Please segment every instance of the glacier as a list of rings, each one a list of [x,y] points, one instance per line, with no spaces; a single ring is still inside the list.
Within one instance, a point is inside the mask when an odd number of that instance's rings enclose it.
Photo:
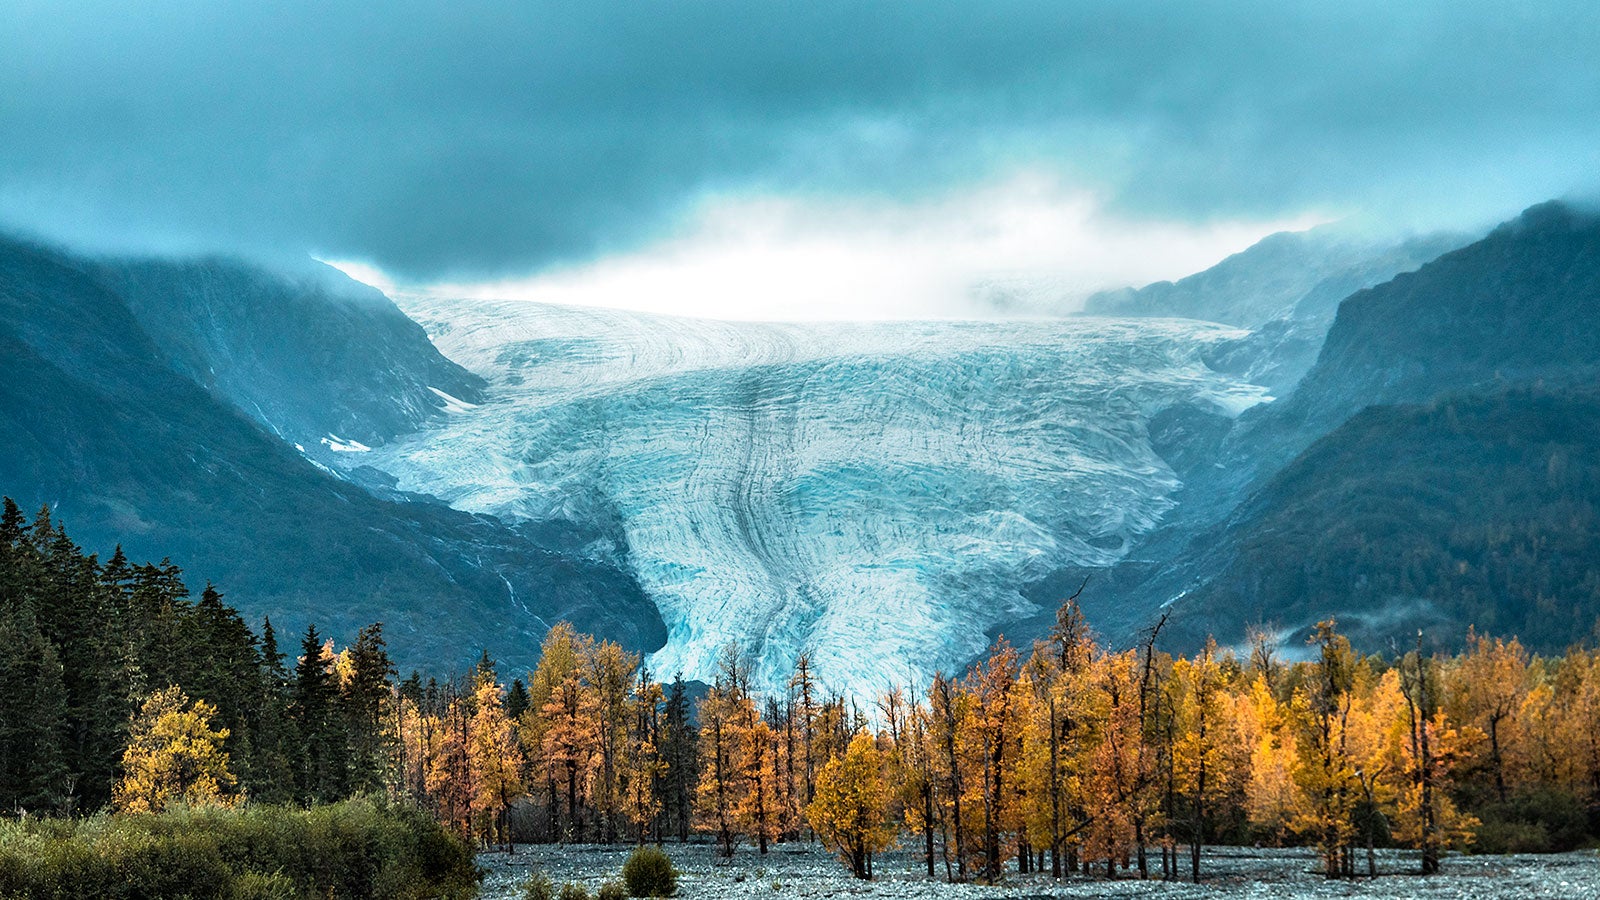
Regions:
[[[1062,566],[1109,566],[1172,508],[1180,480],[1150,446],[1146,423],[1162,409],[1187,402],[1233,415],[1268,398],[1263,388],[1212,370],[1202,360],[1207,345],[1244,336],[1240,329],[1189,320],[1083,319],[853,323],[735,323],[523,302],[397,296],[445,355],[490,382],[485,403],[458,403],[425,430],[360,455],[406,490],[434,495],[463,510],[532,521],[562,518],[619,523],[627,562],[669,626],[668,642],[647,661],[656,674],[710,681],[720,649],[736,643],[760,688],[781,690],[799,654],[808,653],[826,687],[861,697],[956,670],[987,647],[989,632],[1039,611],[1020,588]]]

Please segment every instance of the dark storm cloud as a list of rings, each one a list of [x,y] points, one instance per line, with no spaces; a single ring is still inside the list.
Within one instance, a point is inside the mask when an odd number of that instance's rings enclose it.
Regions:
[[[767,191],[913,198],[1033,168],[1096,191],[1122,214],[1194,220],[1328,208],[1430,220],[1489,213],[1578,188],[1600,167],[1600,5],[1577,3],[989,2],[582,2],[369,4],[169,2],[149,5],[13,2],[0,7],[0,223],[107,246],[219,247],[362,258],[415,278],[499,275],[622,249],[648,237],[709,192]]]

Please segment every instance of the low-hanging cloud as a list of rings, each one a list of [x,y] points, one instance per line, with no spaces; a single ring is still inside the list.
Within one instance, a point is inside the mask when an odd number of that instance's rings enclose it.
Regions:
[[[0,6],[0,223],[76,243],[116,249],[215,249],[361,259],[412,282],[512,277],[637,249],[692,227],[707,197],[853,197],[902,207],[1036,172],[1094,196],[1110,216],[1190,226],[1356,213],[1421,226],[1473,223],[1554,194],[1591,189],[1600,164],[1600,7],[1588,2],[1517,4],[1432,0],[1405,3],[1161,2],[497,2],[356,4],[169,2],[132,10],[122,3],[19,3]]]

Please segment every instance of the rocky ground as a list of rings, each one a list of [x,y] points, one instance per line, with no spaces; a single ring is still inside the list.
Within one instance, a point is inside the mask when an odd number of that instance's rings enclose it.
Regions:
[[[1400,897],[1436,900],[1488,900],[1492,898],[1559,898],[1565,900],[1600,897],[1600,854],[1590,851],[1553,855],[1451,856],[1444,860],[1442,875],[1426,879],[1409,874],[1417,868],[1413,853],[1381,851],[1378,879],[1330,882],[1318,875],[1316,854],[1305,850],[1222,848],[1206,851],[1203,884],[1144,882],[1129,878],[1112,881],[1075,877],[1058,883],[1047,877],[1008,875],[1003,884],[990,886],[928,881],[918,859],[905,852],[892,852],[879,859],[874,882],[855,881],[835,859],[813,844],[778,845],[764,858],[748,848],[739,849],[731,865],[717,860],[710,844],[668,845],[666,849],[682,873],[678,897],[694,900],[759,897],[786,898],[874,898],[960,900],[971,898],[1102,898],[1144,896],[1190,900],[1197,898],[1307,898]],[[606,881],[617,878],[629,848],[588,845],[551,846],[519,845],[514,855],[487,853],[478,860],[487,871],[483,896],[489,900],[510,900],[520,896],[518,887],[531,869],[542,869],[558,884],[570,880],[584,884],[592,894]]]

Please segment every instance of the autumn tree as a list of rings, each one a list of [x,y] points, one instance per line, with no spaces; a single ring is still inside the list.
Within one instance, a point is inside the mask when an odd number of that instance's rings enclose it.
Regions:
[[[937,804],[947,880],[965,879],[967,872],[967,841],[963,821],[963,807],[967,803],[966,786],[970,779],[963,749],[967,741],[965,735],[969,729],[970,703],[959,684],[937,672],[929,686],[930,728],[932,782],[937,785]]]
[[[511,804],[525,793],[521,772],[523,764],[522,754],[515,737],[513,726],[503,707],[503,687],[495,681],[493,669],[479,672],[474,689],[474,710],[471,722],[468,755],[478,820],[477,830],[486,840],[505,844],[509,853],[513,848],[506,819]]]
[[[629,699],[627,712],[628,724],[620,767],[619,787],[623,813],[635,829],[640,843],[653,834],[658,841],[662,828],[666,774],[669,769],[661,751],[663,690],[653,679],[650,671],[646,668],[639,670]]]
[[[1174,661],[1171,680],[1174,702],[1173,720],[1176,737],[1172,747],[1173,765],[1177,789],[1185,800],[1189,813],[1190,874],[1193,881],[1199,884],[1202,852],[1215,811],[1230,800],[1237,779],[1239,738],[1232,721],[1233,707],[1226,696],[1227,689],[1214,640],[1209,640],[1194,658]]]
[[[816,778],[816,796],[807,808],[807,818],[823,843],[835,850],[857,879],[871,879],[873,855],[893,844],[895,830],[888,822],[889,792],[882,775],[883,759],[874,737],[863,730],[852,738],[844,755],[828,760]]]
[[[1459,813],[1448,794],[1451,773],[1463,743],[1460,732],[1452,726],[1442,708],[1442,691],[1437,662],[1422,653],[1422,636],[1419,631],[1416,648],[1400,659],[1398,670],[1405,707],[1405,737],[1402,747],[1407,782],[1399,797],[1400,838],[1421,849],[1421,875],[1437,874],[1442,846],[1463,846],[1471,840],[1471,828],[1477,821]]]
[[[1458,720],[1476,726],[1486,740],[1483,766],[1489,773],[1497,799],[1503,804],[1508,799],[1507,747],[1517,739],[1519,714],[1528,692],[1528,653],[1516,639],[1506,640],[1478,634],[1475,629],[1469,629],[1466,650],[1456,668],[1453,679],[1456,689],[1450,699]]]
[[[1297,746],[1299,754],[1294,771],[1295,782],[1305,799],[1296,818],[1295,829],[1313,840],[1323,856],[1325,876],[1335,878],[1350,872],[1349,852],[1355,832],[1353,813],[1362,791],[1347,748],[1347,726],[1356,678],[1357,661],[1347,638],[1337,633],[1333,619],[1319,623],[1309,642],[1318,650],[1318,660],[1308,675],[1306,683],[1296,690],[1292,709],[1299,726]]]
[[[737,768],[737,737],[735,729],[739,712],[734,687],[719,676],[697,707],[699,726],[698,754],[701,766],[695,797],[695,808],[698,821],[714,832],[720,853],[724,858],[732,857],[736,811],[740,802],[745,782]]]
[[[192,703],[180,688],[168,687],[146,699],[130,730],[130,742],[122,758],[123,775],[114,791],[114,805],[123,812],[160,812],[174,803],[192,806],[227,806],[237,802],[235,777],[229,770],[229,759],[223,747],[229,732],[211,725],[216,709],[202,699]]]
[[[980,872],[988,880],[998,880],[1009,848],[1001,836],[1015,827],[1014,783],[1012,779],[1017,761],[1012,751],[1019,729],[1016,692],[1019,667],[1017,652],[1002,637],[993,647],[989,656],[969,676],[965,689],[972,698],[971,749],[977,758],[978,806],[982,813],[982,840],[979,848]]]

